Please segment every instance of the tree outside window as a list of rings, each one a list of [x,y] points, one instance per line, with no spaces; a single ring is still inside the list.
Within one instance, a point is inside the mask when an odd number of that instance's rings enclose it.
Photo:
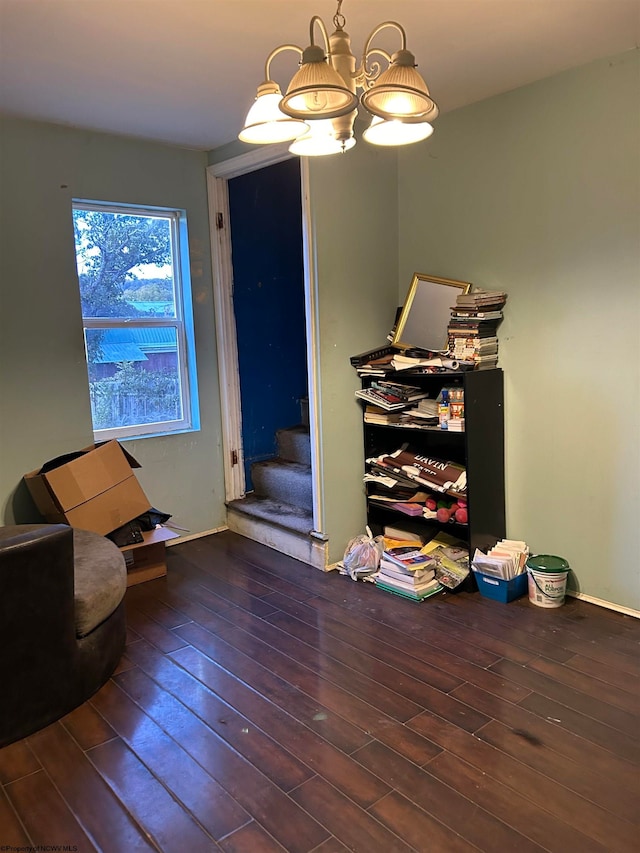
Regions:
[[[94,433],[100,438],[129,437],[162,433],[190,428],[189,366],[185,317],[184,280],[180,266],[180,239],[184,230],[184,216],[180,211],[134,208],[77,201],[72,207],[78,277],[83,320]]]

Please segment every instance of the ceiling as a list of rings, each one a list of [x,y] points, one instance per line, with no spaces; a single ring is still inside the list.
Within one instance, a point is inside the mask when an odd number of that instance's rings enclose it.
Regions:
[[[264,73],[264,63],[271,49],[287,41],[305,47],[309,40],[309,20],[319,14],[331,32],[336,0],[60,0],[0,0],[0,112],[207,150],[234,141]],[[640,41],[640,0],[344,0],[342,8],[356,57],[370,32],[380,21],[395,19],[407,30],[407,43],[442,113],[594,60],[636,47]],[[296,67],[294,53],[284,53],[274,60],[270,71],[284,90]],[[400,46],[397,33],[388,29],[374,42],[392,52]]]

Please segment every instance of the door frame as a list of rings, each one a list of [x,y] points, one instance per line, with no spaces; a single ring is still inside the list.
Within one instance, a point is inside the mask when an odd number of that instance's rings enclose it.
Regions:
[[[237,340],[233,304],[233,277],[228,180],[292,158],[286,143],[261,147],[249,152],[209,166],[206,171],[209,214],[215,320],[221,411],[222,437],[226,502],[244,497],[246,488],[243,459],[241,405]],[[304,290],[307,342],[307,362],[313,501],[314,537],[324,540],[323,527],[319,401],[319,357],[317,277],[309,195],[309,166],[306,158],[301,158],[302,217]]]

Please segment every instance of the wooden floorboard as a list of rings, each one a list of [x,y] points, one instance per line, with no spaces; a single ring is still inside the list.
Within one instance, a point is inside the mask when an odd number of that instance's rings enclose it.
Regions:
[[[624,853],[637,850],[640,818],[640,621],[572,598],[559,609],[536,608],[524,598],[506,605],[470,593],[446,594],[415,604],[332,573],[326,574],[228,531],[170,547],[168,576],[127,589],[127,649],[111,679],[89,701],[47,728],[0,751],[0,846],[73,845],[77,851],[224,851],[228,853],[402,853],[463,853],[467,851],[579,853]]]

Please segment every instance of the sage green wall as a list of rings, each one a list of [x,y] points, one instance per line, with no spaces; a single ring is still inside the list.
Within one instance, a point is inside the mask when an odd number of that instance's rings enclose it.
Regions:
[[[322,457],[323,531],[329,535],[329,563],[342,559],[346,544],[354,536],[363,532],[366,521],[363,476],[362,411],[353,394],[361,384],[349,361],[350,356],[384,343],[394,318],[397,305],[397,167],[395,154],[390,150],[376,149],[361,142],[348,154],[310,160],[310,191],[317,291],[320,388],[318,398],[321,425],[320,446]]]
[[[73,240],[71,201],[74,197],[182,208],[187,210],[200,399],[201,431],[124,443],[143,466],[137,474],[152,504],[173,514],[175,523],[196,533],[225,524],[224,489],[220,435],[220,420],[205,173],[206,153],[22,120],[2,120],[0,242],[0,284],[3,303],[0,312],[0,521],[4,523],[38,520],[21,478],[23,474],[54,456],[77,449],[93,441]]]
[[[640,103],[638,50],[580,68],[440,117],[432,140],[399,154],[399,264],[401,297],[414,270],[473,282],[477,287],[505,289],[509,295],[500,331],[500,363],[505,372],[506,397],[507,535],[526,540],[534,551],[561,555],[569,560],[575,574],[573,584],[586,595],[640,610],[640,462],[639,458],[640,294]]]

